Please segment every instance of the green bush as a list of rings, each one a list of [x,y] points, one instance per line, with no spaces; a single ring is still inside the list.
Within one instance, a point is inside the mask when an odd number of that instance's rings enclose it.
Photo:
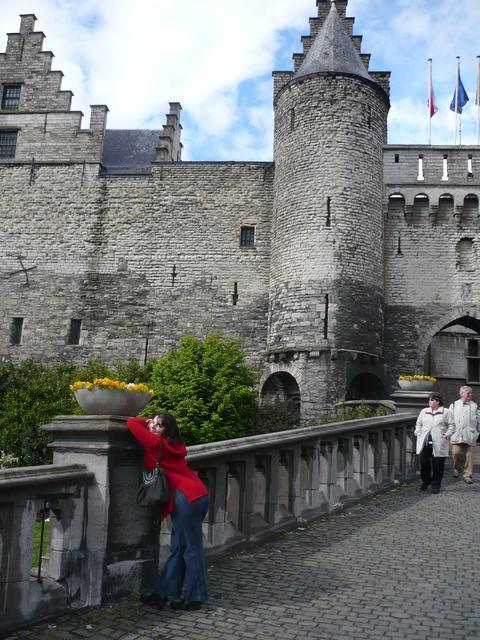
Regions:
[[[254,435],[264,433],[270,433],[294,429],[299,426],[299,421],[298,412],[283,404],[279,404],[257,405],[249,431],[249,435]]]
[[[51,462],[51,453],[47,446],[50,439],[49,435],[41,431],[41,426],[48,423],[56,416],[83,413],[74,398],[69,386],[75,380],[93,381],[94,378],[107,376],[129,382],[148,382],[151,372],[156,360],[152,360],[144,366],[138,364],[133,358],[125,363],[117,363],[112,367],[93,361],[81,367],[65,364],[54,366],[47,366],[27,359],[17,366],[10,363],[0,364],[0,467],[14,466],[13,460],[20,466],[31,466]]]
[[[9,362],[0,366],[0,450],[17,458],[21,466],[39,465],[51,460],[51,455],[47,447],[49,436],[40,430],[40,426],[48,422],[56,415],[75,413],[78,409],[69,388],[74,369],[71,365],[63,365],[53,368],[27,360],[16,367]]]
[[[177,348],[169,352],[154,364],[150,384],[155,391],[155,395],[147,410],[148,415],[164,411],[172,413],[176,417],[184,439],[189,445],[246,436],[252,423],[256,402],[256,394],[253,387],[257,379],[257,374],[253,368],[245,363],[244,354],[234,340],[221,338],[217,335],[209,335],[203,341],[192,336],[184,336]]]
[[[346,405],[342,403],[338,405],[336,416],[326,415],[321,420],[321,424],[327,424],[352,420],[357,419],[365,419],[371,417],[377,417],[389,415],[390,411],[383,405],[378,405],[376,408],[372,405],[362,401],[359,405]]]

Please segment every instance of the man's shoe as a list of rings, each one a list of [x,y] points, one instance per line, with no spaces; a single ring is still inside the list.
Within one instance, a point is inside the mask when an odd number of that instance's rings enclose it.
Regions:
[[[420,491],[426,491],[428,489],[429,485],[430,484],[427,484],[423,483],[420,487]]]
[[[432,486],[431,491],[432,494],[438,494],[440,491],[440,487],[438,486]]]
[[[186,602],[184,599],[179,601],[175,601],[171,602],[170,607],[175,610],[191,611],[200,609],[202,605],[202,601],[192,601]]]
[[[473,484],[473,480],[470,478],[464,478],[464,482],[467,484]]]
[[[458,478],[460,474],[458,470],[456,469],[454,469],[452,474],[454,478]]]
[[[143,594],[139,597],[141,602],[146,605],[155,606],[160,610],[164,608],[167,602],[167,597],[163,596],[156,592],[154,592],[147,594]]]

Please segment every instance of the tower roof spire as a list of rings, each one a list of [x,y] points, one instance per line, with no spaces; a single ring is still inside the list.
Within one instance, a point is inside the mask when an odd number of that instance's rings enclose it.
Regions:
[[[330,12],[315,39],[303,63],[297,73],[296,77],[317,73],[335,72],[356,75],[369,80],[372,79],[362,62],[344,23],[344,19],[339,16],[336,6],[335,0],[331,0]]]

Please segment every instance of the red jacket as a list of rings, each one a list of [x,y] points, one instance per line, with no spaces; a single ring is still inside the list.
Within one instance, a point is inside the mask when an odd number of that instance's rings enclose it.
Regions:
[[[160,465],[164,470],[168,480],[171,494],[169,502],[162,507],[162,517],[166,517],[174,508],[173,498],[176,489],[180,490],[190,502],[208,494],[208,490],[200,479],[188,466],[186,462],[186,448],[184,444],[176,441],[170,441],[162,436],[150,433],[146,428],[148,421],[142,418],[128,418],[126,424],[130,432],[145,449],[143,465],[146,470],[151,470],[156,466],[161,442],[163,446]]]

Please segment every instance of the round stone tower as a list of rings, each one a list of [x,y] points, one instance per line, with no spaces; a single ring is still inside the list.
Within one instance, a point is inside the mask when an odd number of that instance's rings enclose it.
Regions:
[[[275,140],[274,144],[275,186],[271,264],[268,351],[271,372],[289,371],[299,383],[303,418],[316,417],[328,406],[344,398],[349,388],[370,383],[380,387],[369,397],[378,397],[381,392],[383,345],[383,147],[386,143],[388,100],[388,73],[370,74],[367,69],[368,56],[360,56],[361,37],[351,37],[352,19],[345,18],[346,2],[318,0],[319,18],[311,19],[312,37],[303,39],[308,53],[296,57],[296,73],[275,73]]]

